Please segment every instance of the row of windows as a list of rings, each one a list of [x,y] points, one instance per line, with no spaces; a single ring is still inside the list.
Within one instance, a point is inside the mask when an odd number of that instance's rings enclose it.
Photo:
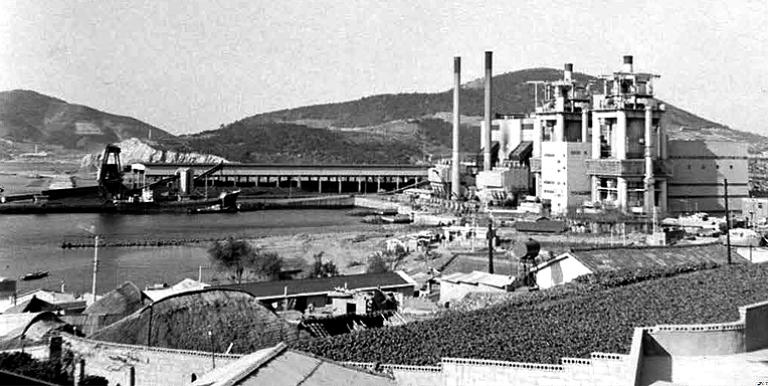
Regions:
[[[692,169],[692,167],[689,163],[687,166],[688,171]],[[701,169],[704,170],[706,169],[706,165],[701,165]],[[733,170],[733,165],[729,165],[729,169]],[[716,169],[717,169],[721,168],[719,166],[721,165],[716,165]]]

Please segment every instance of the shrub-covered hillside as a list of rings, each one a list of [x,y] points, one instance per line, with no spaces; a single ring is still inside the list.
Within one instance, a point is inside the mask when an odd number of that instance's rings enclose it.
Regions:
[[[634,327],[661,324],[682,324],[736,321],[739,315],[736,307],[768,299],[768,269],[757,265],[734,265],[668,277],[663,277],[619,287],[607,288],[594,284],[579,284],[566,289],[548,290],[479,311],[449,313],[437,319],[412,323],[404,326],[362,331],[357,333],[294,343],[295,348],[340,361],[354,361],[420,365],[437,364],[442,357],[480,358],[522,362],[559,363],[560,357],[587,357],[591,352],[628,353]],[[618,283],[635,281],[617,280],[614,276],[611,281]]]

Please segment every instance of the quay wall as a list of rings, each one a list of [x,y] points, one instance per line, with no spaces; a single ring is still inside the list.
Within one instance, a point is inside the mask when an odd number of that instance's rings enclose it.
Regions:
[[[399,214],[404,214],[413,215],[414,220],[414,224],[419,225],[432,226],[441,225],[439,224],[447,225],[457,221],[457,217],[450,215],[443,215],[426,213],[415,211],[408,205],[397,202],[391,201],[376,197],[362,196],[354,196],[354,206],[375,209],[386,209],[397,208]]]

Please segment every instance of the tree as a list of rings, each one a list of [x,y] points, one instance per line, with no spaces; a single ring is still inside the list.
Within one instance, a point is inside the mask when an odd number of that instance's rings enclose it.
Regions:
[[[270,280],[277,278],[283,267],[283,260],[276,252],[269,252],[254,248],[251,244],[244,240],[235,240],[233,237],[226,240],[214,242],[208,251],[210,259],[215,266],[221,270],[234,272],[237,283],[242,283],[243,276],[247,271],[251,271],[258,276]]]
[[[283,260],[277,253],[273,252],[256,251],[254,261],[252,267],[252,271],[259,276],[268,280],[273,280],[278,278],[284,264]]]
[[[219,269],[234,272],[237,283],[241,283],[243,274],[246,269],[254,265],[256,258],[256,251],[247,241],[230,238],[224,241],[215,241],[208,250],[210,261]]]
[[[366,273],[372,274],[373,273],[383,273],[389,271],[389,267],[387,263],[384,259],[383,254],[379,253],[375,253],[369,256],[367,264]]]
[[[39,360],[31,357],[30,353],[14,352],[0,353],[0,370],[6,370],[14,373],[57,384],[73,384],[73,378],[71,372],[73,366],[62,366],[62,363],[52,360]],[[108,380],[100,376],[86,375],[83,380],[82,385],[100,386],[104,386],[108,385]]]
[[[337,266],[332,262],[323,262],[322,259],[324,252],[319,252],[313,256],[315,260],[312,269],[310,273],[310,277],[327,277],[338,276],[339,274]]]

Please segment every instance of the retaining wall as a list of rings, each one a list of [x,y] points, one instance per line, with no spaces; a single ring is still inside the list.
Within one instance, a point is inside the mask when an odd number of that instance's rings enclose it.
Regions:
[[[74,353],[76,357],[86,359],[85,372],[89,375],[96,375],[104,377],[108,380],[110,385],[129,385],[129,369],[134,366],[136,386],[145,386],[162,385],[175,386],[190,385],[193,372],[198,377],[213,369],[213,360],[210,352],[205,352],[185,350],[178,350],[132,345],[128,345],[92,340],[64,334],[62,348]],[[229,355],[216,353],[215,358],[215,366],[223,366],[237,359],[240,355]]]

